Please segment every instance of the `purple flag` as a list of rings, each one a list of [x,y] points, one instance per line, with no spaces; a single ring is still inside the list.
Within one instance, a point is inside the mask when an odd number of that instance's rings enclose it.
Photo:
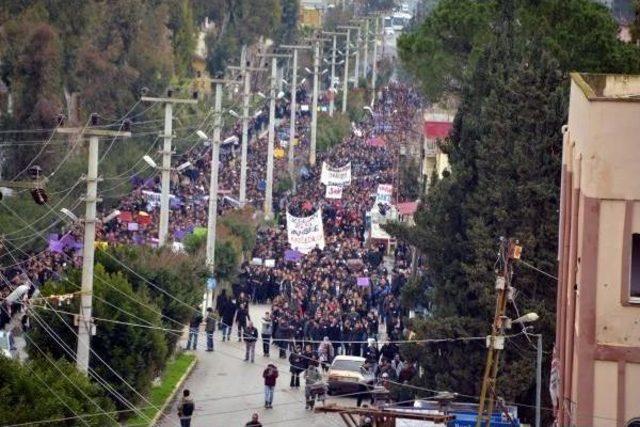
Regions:
[[[49,249],[51,252],[62,253],[63,251],[63,245],[61,241],[49,241]]]
[[[366,287],[370,285],[370,281],[369,277],[358,277],[357,280],[357,286]]]
[[[285,261],[290,261],[295,262],[299,261],[302,257],[303,254],[301,252],[294,250],[286,250],[284,256]]]

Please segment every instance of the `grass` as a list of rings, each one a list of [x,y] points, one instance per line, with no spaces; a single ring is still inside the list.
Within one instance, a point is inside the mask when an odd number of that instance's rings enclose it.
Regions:
[[[172,397],[172,392],[178,382],[187,370],[196,357],[194,354],[182,353],[177,356],[175,360],[169,362],[166,367],[162,380],[159,386],[152,388],[147,398],[152,405],[148,405],[145,401],[141,405],[143,414],[147,417],[137,416],[127,420],[127,425],[132,426],[143,426],[148,425],[147,419],[153,419],[158,412],[154,407],[161,408],[167,400]]]

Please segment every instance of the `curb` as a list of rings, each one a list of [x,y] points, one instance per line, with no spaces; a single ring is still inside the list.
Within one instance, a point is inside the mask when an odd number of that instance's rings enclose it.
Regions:
[[[178,390],[182,387],[183,384],[194,368],[198,361],[197,354],[195,358],[185,372],[176,384],[170,394],[167,398],[164,403],[160,408],[149,424],[149,427],[155,426],[158,421],[165,415],[165,411],[169,405],[174,399]]]

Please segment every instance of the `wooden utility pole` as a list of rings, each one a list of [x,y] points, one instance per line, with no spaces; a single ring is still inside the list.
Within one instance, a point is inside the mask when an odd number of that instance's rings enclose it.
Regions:
[[[93,114],[91,118],[91,127],[83,130],[76,128],[58,128],[57,132],[64,134],[70,134],[77,135],[81,133],[89,137],[88,171],[86,176],[87,190],[85,198],[84,238],[83,245],[83,257],[81,287],[81,297],[80,310],[76,320],[78,327],[78,334],[76,360],[78,370],[86,374],[89,368],[90,348],[90,338],[94,333],[94,327],[92,319],[92,307],[95,245],[96,207],[99,200],[97,195],[99,152],[99,137],[130,137],[131,133],[127,131],[113,131],[94,128],[99,125],[97,115]]]
[[[505,329],[509,327],[510,320],[505,316],[507,303],[512,296],[511,282],[512,272],[511,260],[519,258],[521,247],[517,245],[517,241],[511,239],[501,238],[500,242],[499,255],[501,270],[497,272],[495,287],[497,292],[495,313],[491,333],[487,338],[486,344],[488,349],[478,409],[478,415],[475,427],[486,427],[490,425],[496,397],[496,382],[501,353],[504,348],[505,338]]]
[[[140,98],[144,102],[158,102],[163,103],[165,107],[164,132],[162,136],[164,140],[162,154],[161,179],[160,222],[159,226],[158,247],[165,245],[168,237],[169,219],[169,202],[170,180],[171,166],[172,144],[172,130],[173,108],[173,104],[198,104],[198,99],[178,99],[172,97],[173,91],[169,90],[165,98],[148,97],[144,96]]]

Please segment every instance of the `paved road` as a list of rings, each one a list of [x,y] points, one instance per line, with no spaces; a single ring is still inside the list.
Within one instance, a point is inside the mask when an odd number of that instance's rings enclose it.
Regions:
[[[243,426],[250,420],[252,412],[257,412],[264,426],[292,427],[297,426],[316,427],[345,426],[338,415],[315,414],[304,409],[304,385],[298,390],[289,389],[290,376],[288,362],[279,358],[272,347],[271,358],[262,357],[261,346],[256,346],[256,359],[254,364],[244,362],[244,348],[237,340],[237,334],[232,342],[221,343],[217,332],[214,353],[204,352],[205,341],[200,338],[198,345],[203,348],[197,351],[199,362],[183,387],[190,389],[196,403],[196,409],[192,423],[193,427],[215,426],[228,427]],[[274,363],[280,370],[272,409],[264,409],[263,386],[262,372],[269,362]],[[179,425],[176,415],[176,401],[171,405],[171,416],[165,416],[158,425],[166,427]],[[265,305],[255,305],[250,308],[251,319],[258,319],[269,308]],[[331,398],[327,402],[337,402],[350,406],[355,406],[355,400],[346,398],[339,399]]]

